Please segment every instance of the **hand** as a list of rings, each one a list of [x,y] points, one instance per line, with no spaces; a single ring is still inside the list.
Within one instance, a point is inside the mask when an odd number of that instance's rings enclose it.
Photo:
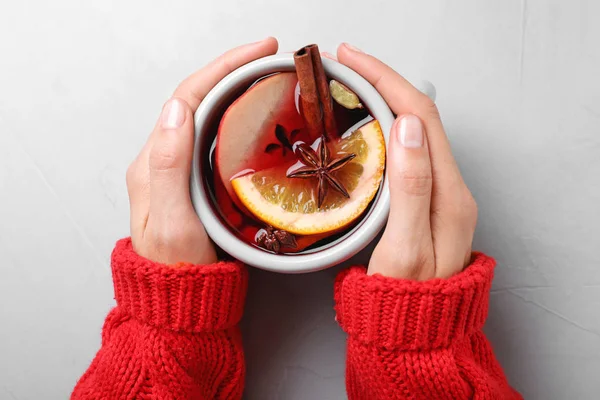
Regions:
[[[375,87],[398,117],[394,123],[390,133],[387,163],[387,177],[390,187],[390,213],[386,229],[371,258],[367,273],[399,278],[424,280],[436,277],[447,278],[461,271],[470,262],[472,241],[477,218],[477,206],[461,175],[453,156],[435,103],[384,63],[344,43],[338,50],[338,60],[359,73]]]
[[[132,243],[136,252],[140,255],[154,261],[167,264],[185,263],[208,264],[216,261],[215,250],[192,206],[189,190],[190,169],[192,160],[194,133],[193,113],[213,86],[233,70],[253,60],[276,53],[278,46],[276,39],[269,38],[259,42],[245,45],[229,51],[202,69],[194,73],[179,85],[173,96],[164,106],[160,117],[145,146],[127,171],[127,184],[130,201],[130,219]]]

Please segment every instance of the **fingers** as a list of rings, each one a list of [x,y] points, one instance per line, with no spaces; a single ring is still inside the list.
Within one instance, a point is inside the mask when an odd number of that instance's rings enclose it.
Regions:
[[[131,219],[131,233],[135,247],[151,259],[168,262],[171,258],[191,262],[212,262],[215,257],[214,249],[192,207],[189,192],[189,180],[193,147],[193,112],[213,86],[235,69],[253,60],[276,53],[278,46],[277,40],[272,37],[259,42],[245,45],[229,51],[182,82],[176,90],[173,98],[166,103],[154,130],[143,149],[127,171],[127,185],[130,199]],[[149,244],[142,240],[148,228],[157,238]],[[190,244],[189,248],[180,249],[169,240],[165,240],[165,235],[171,238],[179,245]]]
[[[163,108],[158,125],[153,133],[153,139],[148,161],[149,169],[149,182],[150,198],[149,211],[153,218],[163,218],[167,219],[176,212],[180,212],[182,208],[188,209],[190,207],[189,182],[193,148],[193,121],[192,112],[187,103],[179,98],[173,98],[167,102]]]
[[[461,176],[453,155],[435,104],[428,96],[418,90],[400,75],[379,60],[348,45],[341,45],[338,50],[339,61],[348,66],[366,78],[381,94],[394,112],[399,115],[409,113],[418,116],[423,124],[430,156],[433,181],[431,212],[431,228],[435,254],[436,276],[447,277],[461,270],[469,258],[477,214],[475,203]],[[426,91],[434,98],[435,94],[430,88]]]
[[[430,223],[430,210],[432,187],[432,173],[426,137],[421,120],[415,115],[407,114],[399,117],[394,123],[391,132],[387,163],[387,175],[390,187],[390,214],[385,232],[371,260],[369,274],[379,273],[396,278],[428,279],[434,276],[435,264]]]
[[[338,61],[335,55],[332,54],[328,52],[321,52],[321,56],[325,57],[326,58],[330,59],[337,62]]]
[[[189,182],[193,148],[193,119],[192,112],[187,103],[179,98],[172,98],[164,106],[156,126],[146,147],[130,168],[127,176],[131,207],[131,222],[132,242],[135,250],[141,255],[149,259],[169,265],[184,262],[195,264],[208,264],[216,261],[215,251],[190,201]]]
[[[470,263],[473,238],[477,221],[477,204],[467,187],[463,185],[455,189],[451,198],[443,200],[446,204],[442,212],[438,213],[432,220],[432,230],[434,242],[436,263],[436,277],[447,278],[459,272]]]
[[[278,43],[275,38],[270,37],[261,41],[240,46],[225,53],[205,67],[191,75],[181,83],[174,93],[174,97],[178,97],[187,102],[192,111],[196,110],[200,103],[209,91],[222,79],[234,70],[256,59],[275,54],[278,49]]]
[[[415,115],[407,114],[396,119],[392,128],[388,161],[388,177],[390,181],[391,213],[406,216],[401,220],[394,221],[394,229],[412,229],[416,226],[421,227],[429,226],[429,218],[432,187],[432,175],[430,161],[422,124],[419,118]]]
[[[192,112],[198,107],[201,101],[214,85],[233,70],[253,60],[276,53],[278,46],[277,40],[272,37],[259,42],[243,45],[227,52],[202,69],[196,72],[183,81],[175,91],[175,96],[185,101]],[[162,131],[160,127],[161,121],[159,120],[139,155],[129,168],[127,174],[127,183],[130,201],[131,215],[131,225],[132,235],[139,233],[139,228],[143,230],[148,217],[150,197],[150,173],[148,168],[150,152],[154,145],[156,136]],[[186,123],[192,124],[191,118],[186,118]]]
[[[450,190],[453,185],[463,181],[454,159],[435,104],[429,97],[415,88],[405,79],[391,68],[374,57],[360,51],[347,44],[342,44],[338,49],[338,55],[339,61],[357,72],[370,82],[384,98],[394,113],[398,115],[409,113],[420,117],[426,130],[435,184],[440,191]]]

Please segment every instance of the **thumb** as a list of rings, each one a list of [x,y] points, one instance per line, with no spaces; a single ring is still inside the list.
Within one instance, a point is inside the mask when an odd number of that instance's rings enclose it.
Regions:
[[[150,214],[154,217],[167,217],[176,212],[180,212],[191,206],[189,190],[189,182],[193,148],[193,122],[192,113],[187,103],[179,98],[172,98],[164,105],[159,121],[152,136],[152,145],[149,156],[150,206]]]
[[[378,273],[397,278],[411,278],[426,279],[429,272],[435,271],[430,220],[430,210],[432,187],[432,172],[426,137],[423,125],[419,117],[407,113],[397,118],[392,127],[387,165],[387,172],[390,188],[390,213],[385,232],[371,259],[369,270],[370,274]]]

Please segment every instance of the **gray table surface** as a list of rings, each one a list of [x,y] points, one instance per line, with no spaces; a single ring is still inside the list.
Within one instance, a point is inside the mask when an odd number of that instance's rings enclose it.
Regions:
[[[474,247],[499,259],[486,331],[512,384],[529,399],[597,399],[600,388],[600,212],[600,24],[600,3],[594,0],[386,1],[331,0],[189,1],[132,1],[28,0],[0,2],[0,400],[65,399],[98,348],[103,317],[114,304],[108,258],[115,240],[128,234],[128,203],[124,179],[125,169],[145,142],[163,103],[180,80],[232,45],[272,35],[279,37],[283,51],[317,41],[323,50],[333,51],[338,43],[345,40],[376,55],[412,79],[426,78],[437,84],[439,104],[459,165],[479,204],[481,213]],[[248,361],[247,399],[344,399],[344,335],[335,324],[331,297],[335,269],[309,275],[285,276],[254,270],[243,327]],[[367,259],[366,251],[355,262]]]

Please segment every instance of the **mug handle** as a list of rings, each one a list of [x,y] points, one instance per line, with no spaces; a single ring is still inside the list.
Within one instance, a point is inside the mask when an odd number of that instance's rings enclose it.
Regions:
[[[436,98],[436,89],[434,85],[429,81],[425,80],[420,80],[415,83],[415,87],[420,91],[426,95],[433,101],[435,102]]]

